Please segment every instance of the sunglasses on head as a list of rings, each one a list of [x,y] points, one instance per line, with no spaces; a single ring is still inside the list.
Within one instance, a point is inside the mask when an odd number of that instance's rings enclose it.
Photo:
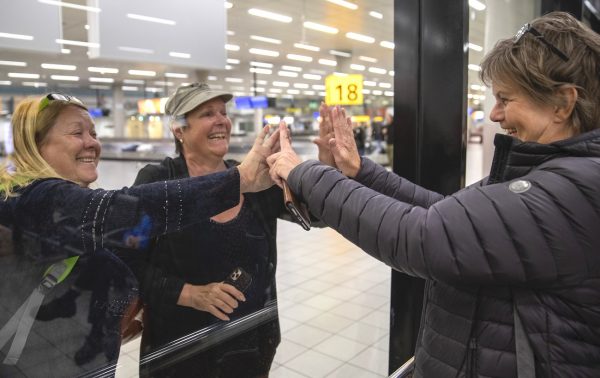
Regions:
[[[553,53],[566,62],[569,60],[569,57],[564,53],[545,38],[541,33],[528,23],[527,23],[521,27],[517,33],[514,38],[514,43],[518,44],[525,34],[529,33],[533,35],[535,39],[540,41],[546,45]]]
[[[61,101],[75,104],[85,108],[85,106],[82,101],[77,98],[76,97],[58,93],[50,93],[41,100],[39,106],[39,113],[43,110],[53,101]]]

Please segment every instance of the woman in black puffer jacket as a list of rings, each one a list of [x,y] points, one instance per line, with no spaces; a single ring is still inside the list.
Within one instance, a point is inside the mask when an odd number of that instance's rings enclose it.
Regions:
[[[509,135],[496,135],[494,159],[489,177],[448,197],[426,190],[388,171],[356,153],[349,123],[343,110],[331,109],[333,138],[319,145],[322,150],[328,145],[338,170],[315,161],[301,163],[287,142],[285,129],[281,128],[282,151],[269,157],[272,178],[288,180],[291,188],[309,205],[311,212],[370,254],[399,271],[428,280],[424,312],[415,359],[415,376],[423,377],[600,377],[600,37],[566,13],[555,12],[528,23],[514,38],[500,41],[483,60],[481,76],[484,82],[492,86],[496,103],[490,115]]]

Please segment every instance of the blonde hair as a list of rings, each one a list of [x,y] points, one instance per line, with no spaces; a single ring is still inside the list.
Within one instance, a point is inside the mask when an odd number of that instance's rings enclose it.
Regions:
[[[570,124],[576,134],[589,131],[600,127],[600,36],[566,12],[552,12],[532,21],[531,25],[547,40],[565,54],[570,59],[566,62],[559,57],[545,44],[531,33],[526,33],[516,44],[513,38],[500,40],[486,56],[481,64],[480,77],[488,86],[495,83],[513,86],[520,89],[533,101],[542,104],[562,105],[563,99],[557,95],[560,87],[571,86],[577,90],[577,99],[570,117]]]
[[[16,190],[26,186],[35,180],[45,178],[63,178],[41,157],[39,146],[55,123],[59,115],[65,107],[79,105],[63,101],[50,101],[43,111],[39,112],[40,102],[46,96],[39,98],[28,98],[21,102],[15,110],[11,120],[14,151],[8,159],[8,163],[3,166],[0,175],[0,189],[5,199],[16,194]],[[15,172],[9,172],[9,166],[13,167]]]

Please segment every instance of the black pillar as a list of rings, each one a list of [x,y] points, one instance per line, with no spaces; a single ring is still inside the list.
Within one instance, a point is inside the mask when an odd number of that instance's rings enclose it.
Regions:
[[[394,0],[394,34],[395,50],[394,55],[395,87],[394,110],[394,172],[426,188],[444,194],[450,194],[463,187],[466,149],[466,126],[468,14],[468,1],[410,0]],[[392,271],[389,367],[390,374],[414,354],[423,300],[424,281]]]

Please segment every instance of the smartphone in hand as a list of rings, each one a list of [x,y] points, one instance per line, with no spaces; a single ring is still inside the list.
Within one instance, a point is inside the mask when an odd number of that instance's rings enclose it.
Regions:
[[[284,202],[286,207],[293,217],[295,221],[299,224],[306,230],[310,230],[311,226],[310,216],[305,204],[301,203],[290,189],[286,181],[281,181],[283,182],[283,186]]]
[[[230,284],[243,293],[247,290],[250,285],[252,281],[252,276],[248,273],[241,267],[236,267],[232,272],[224,281],[224,283]]]

